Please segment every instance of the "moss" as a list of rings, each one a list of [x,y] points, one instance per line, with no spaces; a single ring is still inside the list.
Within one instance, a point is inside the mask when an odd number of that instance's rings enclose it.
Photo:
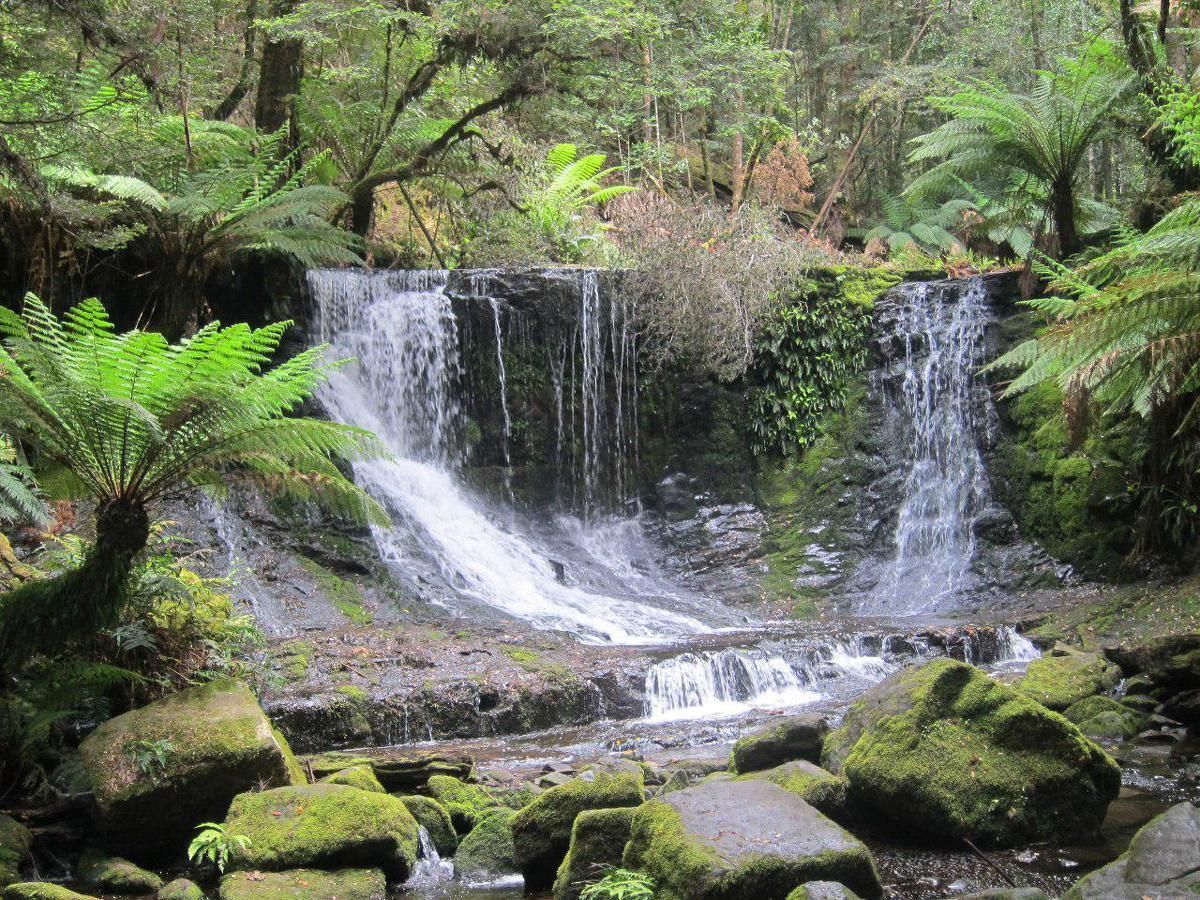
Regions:
[[[649,801],[637,808],[631,822],[630,838],[623,856],[623,865],[627,868],[647,872],[656,879],[656,899],[661,900],[685,900],[695,895],[691,892],[704,882],[714,869],[724,868],[724,861],[710,850],[688,839],[681,818],[674,808],[664,801],[656,799]]]
[[[89,896],[75,892],[59,885],[39,882],[23,882],[9,885],[4,891],[2,900],[94,900]]]
[[[542,659],[540,655],[534,651],[521,647],[506,645],[501,649],[509,659],[516,663],[527,671],[537,671],[542,663]]]
[[[32,833],[25,827],[9,816],[0,814],[0,888],[8,884],[19,880],[19,868],[29,853],[32,843]]]
[[[817,605],[812,599],[803,598],[795,601],[792,606],[790,613],[791,618],[795,619],[804,620],[816,618],[820,617],[820,611]]]
[[[621,864],[625,846],[629,838],[634,810],[630,807],[609,809],[585,810],[578,815],[573,824],[568,852],[558,870],[553,890],[554,900],[576,900],[585,882],[599,878],[605,867],[616,867]]]
[[[459,840],[449,813],[442,804],[432,798],[418,795],[398,796],[420,826],[425,828],[439,854],[444,857],[453,856],[458,846]]]
[[[314,580],[322,591],[339,611],[343,613],[353,625],[362,626],[371,624],[373,617],[365,607],[362,593],[358,586],[336,574],[315,561],[305,557],[298,557],[301,566]]]
[[[94,850],[88,850],[80,858],[76,872],[79,882],[86,888],[102,893],[146,895],[155,892],[163,887],[163,881],[158,875],[143,869],[129,861],[118,857],[110,857]]]
[[[316,648],[310,641],[302,640],[292,640],[279,645],[269,654],[273,664],[280,671],[286,681],[294,682],[303,680],[308,674]]]
[[[1062,711],[1084,699],[1113,687],[1119,679],[1119,671],[1097,654],[1073,654],[1042,657],[1031,662],[1025,674],[1013,685],[1017,690],[1051,709]]]
[[[819,882],[810,882],[797,888],[787,895],[786,900],[859,900],[858,895],[840,883],[823,881]]]
[[[383,873],[376,869],[343,869],[331,872],[303,869],[274,873],[233,873],[220,880],[219,900],[308,900],[312,898],[335,898],[339,900],[386,900],[386,886]]]
[[[511,822],[516,813],[506,809],[495,809],[482,818],[472,831],[462,839],[455,857],[455,866],[458,876],[468,881],[478,881],[516,872],[518,868],[516,861]]]
[[[477,785],[469,784],[454,777],[443,775],[433,775],[428,779],[427,790],[446,810],[450,815],[458,834],[463,835],[471,831],[485,814],[499,805],[495,798],[485,789]]]
[[[837,821],[843,819],[846,813],[849,782],[845,777],[835,775],[807,761],[793,761],[774,768],[738,777],[745,779],[763,779],[768,780],[799,796],[823,814]]]
[[[585,810],[637,806],[643,801],[644,781],[640,768],[632,767],[608,772],[594,771],[592,780],[581,778],[547,790],[515,816],[512,823],[517,860],[528,890],[541,890],[551,886],[569,847],[572,827],[577,816]]]
[[[828,737],[825,749],[829,767],[849,777],[852,799],[906,829],[919,829],[936,838],[955,841],[965,837],[1000,847],[1035,839],[1066,839],[1093,835],[1121,784],[1118,765],[1065,719],[972,667],[945,658],[899,672],[870,690],[852,706],[842,727]]]
[[[321,779],[321,783],[337,784],[372,792],[385,793],[383,788],[370,765],[359,765],[346,768]]]
[[[179,878],[167,884],[159,891],[156,900],[206,900],[203,890],[193,882],[185,878]]]
[[[233,868],[279,870],[310,866],[324,868],[343,866],[380,865],[392,881],[404,881],[417,857],[418,825],[402,801],[387,795],[329,783],[241,794],[232,803],[225,824],[230,833],[244,835],[250,839],[249,846],[234,853]]]
[[[1127,739],[1142,731],[1146,721],[1145,715],[1106,696],[1096,695],[1072,704],[1064,713],[1064,717],[1078,726],[1083,733],[1093,738]]]

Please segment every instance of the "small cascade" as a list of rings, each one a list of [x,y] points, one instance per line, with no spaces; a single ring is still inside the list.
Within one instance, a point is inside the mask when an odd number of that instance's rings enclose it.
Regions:
[[[501,319],[500,302],[498,298],[493,297],[488,300],[492,309],[496,343],[496,356],[500,405],[503,419],[502,442],[502,447],[507,479],[511,472],[511,460],[510,445],[512,429],[512,421],[508,403],[507,376],[503,351],[503,335]]]
[[[404,885],[406,889],[424,888],[434,884],[451,880],[454,876],[454,866],[452,860],[442,860],[433,841],[425,826],[419,826],[418,835],[418,859],[411,875]]]
[[[863,611],[907,615],[931,612],[949,605],[967,584],[975,551],[974,520],[986,505],[989,491],[985,466],[978,447],[976,373],[982,361],[982,339],[987,320],[987,300],[982,281],[975,278],[961,295],[947,297],[924,283],[908,283],[895,290],[899,302],[892,339],[903,343],[903,376],[897,396],[890,399],[908,425],[908,468],[896,530],[894,555],[873,592],[863,605]]]
[[[736,714],[757,706],[790,707],[802,706],[820,699],[821,695],[812,689],[813,676],[804,669],[798,669],[780,654],[757,650],[726,649],[714,652],[688,653],[657,663],[647,673],[645,691],[646,716],[653,721],[727,716]]]
[[[999,626],[996,631],[997,645],[997,663],[1025,663],[1041,657],[1041,653],[1033,642],[1010,626]]]

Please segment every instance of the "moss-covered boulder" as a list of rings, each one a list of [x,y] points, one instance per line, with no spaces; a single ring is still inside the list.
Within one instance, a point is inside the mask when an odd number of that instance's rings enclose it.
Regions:
[[[644,800],[644,779],[639,767],[632,765],[626,768],[602,768],[590,772],[570,783],[549,789],[517,814],[511,822],[517,862],[529,891],[543,890],[551,887],[569,847],[572,829],[576,817],[585,810],[637,806]]]
[[[1064,713],[1064,717],[1078,726],[1085,735],[1094,739],[1106,739],[1121,740],[1134,736],[1144,728],[1147,718],[1145,714],[1129,707],[1105,695],[1095,695],[1071,705]]]
[[[825,767],[849,779],[851,801],[908,835],[921,833],[936,840],[959,842],[965,837],[993,846],[1010,846],[1030,840],[1069,839],[1094,835],[1121,783],[1117,764],[1066,719],[970,666],[947,658],[897,672],[866,692],[850,708],[842,726],[827,737]]]
[[[800,886],[787,895],[786,900],[859,900],[858,895],[841,883],[826,881],[814,881]]]
[[[23,882],[10,885],[4,889],[2,896],[4,900],[96,900],[90,896],[81,894],[56,884],[40,882]]]
[[[1135,835],[1127,851],[1113,862],[1084,877],[1064,895],[1064,900],[1140,900],[1144,898],[1190,897],[1200,895],[1200,809],[1184,801],[1147,823]]]
[[[222,877],[219,889],[219,900],[387,900],[385,875],[378,869],[344,869],[333,871],[325,871],[310,869],[297,869],[283,872],[236,872]]]
[[[634,807],[621,807],[610,809],[585,810],[576,817],[572,830],[568,852],[559,868],[553,890],[554,900],[576,900],[586,883],[602,877],[604,868],[621,866],[625,846],[629,839]]]
[[[436,775],[447,776],[458,779],[467,779],[472,775],[473,763],[470,757],[394,751],[373,751],[369,756],[359,753],[340,751],[307,756],[302,760],[318,780],[352,766],[368,765],[388,793],[410,794],[426,787],[429,777]]]
[[[1044,706],[1060,712],[1085,699],[1108,690],[1116,685],[1120,677],[1120,670],[1099,654],[1070,652],[1062,655],[1047,656],[1031,661],[1024,675],[1013,684],[1015,688]]]
[[[403,802],[389,795],[340,785],[317,784],[241,794],[232,803],[225,824],[229,833],[249,837],[249,845],[234,852],[230,868],[277,871],[300,868],[333,869],[347,867],[381,868],[391,882],[405,881],[416,860],[418,848],[418,824]]]
[[[485,789],[475,784],[471,784],[454,777],[443,775],[434,775],[428,778],[426,788],[431,796],[439,802],[450,815],[456,831],[460,835],[464,835],[471,831],[484,816],[499,805],[496,799]]]
[[[80,748],[82,762],[93,786],[101,841],[108,848],[140,857],[162,850],[183,853],[198,823],[223,819],[232,798],[261,784],[276,786],[291,784],[300,775],[286,742],[274,731],[249,688],[238,681],[218,680],[168,697],[105,722],[84,740]],[[159,766],[151,749],[161,753],[166,765]]]
[[[870,898],[880,897],[882,889],[871,857],[864,844],[791,792],[763,778],[705,782],[646,803],[635,811],[622,865],[650,874],[656,881],[656,900],[722,900],[781,897],[811,881],[837,881]]]
[[[157,900],[206,900],[204,892],[198,885],[186,878],[178,878],[168,883],[158,892]]]
[[[7,815],[0,815],[0,888],[20,880],[19,871],[21,865],[28,856],[32,843],[32,834],[26,827]]]
[[[445,857],[452,856],[458,848],[459,838],[453,825],[450,814],[439,802],[429,797],[417,795],[398,796],[420,826],[425,828],[440,856]]]
[[[511,822],[516,813],[505,808],[497,808],[484,817],[469,834],[462,839],[454,859],[455,869],[459,877],[468,883],[490,881],[500,877],[517,873],[519,869],[515,856]]]
[[[844,776],[837,776],[805,760],[796,760],[774,768],[739,776],[744,779],[765,779],[795,793],[823,814],[838,822],[845,818],[847,807],[848,781]]]
[[[82,887],[102,894],[143,895],[154,893],[163,888],[163,880],[156,874],[146,870],[123,858],[110,856],[90,848],[81,856],[75,873]]]
[[[744,736],[734,744],[730,761],[730,770],[740,774],[771,768],[792,760],[802,759],[814,762],[819,761],[824,739],[829,730],[829,723],[824,717],[814,714],[805,714],[786,718]]]
[[[321,779],[322,783],[337,784],[374,792],[385,793],[384,788],[369,765],[364,764],[349,767],[334,773]]]

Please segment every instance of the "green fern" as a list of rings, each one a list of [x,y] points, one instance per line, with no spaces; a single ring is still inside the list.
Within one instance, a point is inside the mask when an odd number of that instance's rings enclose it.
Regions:
[[[565,143],[556,145],[547,154],[544,181],[529,191],[526,200],[526,213],[538,228],[553,240],[560,241],[571,233],[577,214],[589,208],[599,206],[621,195],[636,190],[631,186],[619,184],[604,186],[603,181],[620,171],[619,167],[605,167],[606,156],[600,153],[590,154],[580,157],[576,145]]]
[[[956,233],[964,227],[966,214],[976,209],[975,204],[965,199],[949,199],[936,206],[929,205],[910,195],[898,197],[886,197],[883,202],[884,221],[867,232],[866,240],[878,239],[886,241],[891,250],[901,250],[909,245],[935,256],[963,245]]]

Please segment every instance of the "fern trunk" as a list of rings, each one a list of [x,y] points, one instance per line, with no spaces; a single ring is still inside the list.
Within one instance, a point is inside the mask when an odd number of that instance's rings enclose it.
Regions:
[[[1056,183],[1052,189],[1053,212],[1059,247],[1059,257],[1065,259],[1078,253],[1082,247],[1076,224],[1074,191],[1069,183]]]

